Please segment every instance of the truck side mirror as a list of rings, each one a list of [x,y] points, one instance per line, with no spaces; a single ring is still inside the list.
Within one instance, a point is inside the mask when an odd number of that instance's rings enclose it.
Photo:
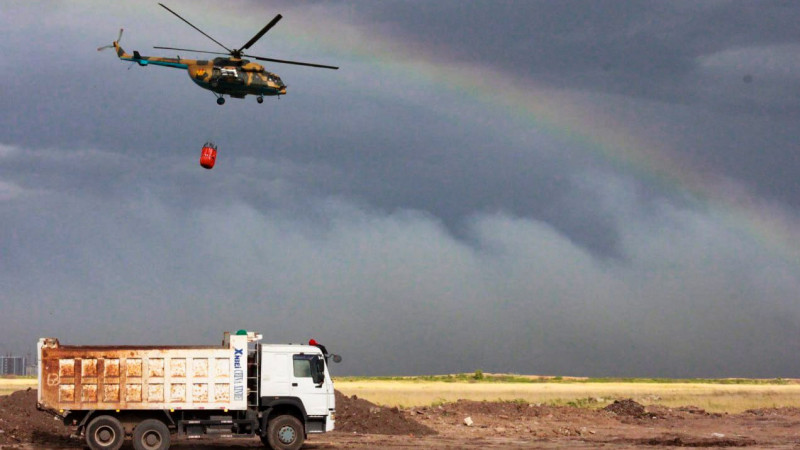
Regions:
[[[332,358],[335,363],[339,363],[342,361],[342,357],[341,356],[337,354],[333,354],[332,357]]]

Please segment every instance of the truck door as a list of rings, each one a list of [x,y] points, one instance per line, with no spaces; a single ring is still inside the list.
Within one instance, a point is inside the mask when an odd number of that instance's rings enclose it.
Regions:
[[[325,376],[324,367],[324,362],[321,355],[299,354],[293,355],[293,379],[292,386],[297,396],[303,400],[308,416],[325,416],[328,412],[328,381]]]

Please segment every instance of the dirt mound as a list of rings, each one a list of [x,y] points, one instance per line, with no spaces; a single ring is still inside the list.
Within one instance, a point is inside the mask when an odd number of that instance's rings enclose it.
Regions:
[[[543,408],[536,408],[525,402],[501,401],[477,401],[460,399],[455,402],[447,403],[442,405],[443,409],[468,415],[473,414],[495,415],[512,418],[529,417],[534,417],[548,413],[550,412],[543,412]]]
[[[708,415],[710,414],[703,409],[696,406],[688,405],[687,406],[683,406],[675,408],[675,411],[684,412],[691,414],[704,415]]]
[[[602,409],[602,410],[611,412],[619,416],[636,418],[647,417],[649,416],[645,409],[645,407],[632,399],[626,399],[624,400],[616,400],[611,404]]]
[[[51,447],[74,445],[76,441],[70,438],[70,430],[51,415],[36,409],[37,397],[37,390],[29,389],[22,391],[18,391],[6,396],[0,396],[0,445],[9,445],[25,443],[46,444]]]
[[[415,413],[423,415],[434,414],[459,416],[463,418],[470,416],[474,419],[477,416],[497,417],[503,420],[510,420],[515,421],[540,417],[557,418],[563,414],[565,409],[552,406],[541,405],[537,406],[526,402],[516,401],[480,401],[460,399],[454,402],[445,403],[441,405],[415,408]],[[574,408],[570,408],[570,415]]]
[[[705,448],[712,447],[716,448],[725,447],[746,447],[756,445],[755,441],[751,439],[738,438],[732,439],[708,438],[682,437],[674,437],[652,438],[641,439],[624,440],[622,441],[641,446],[656,446],[679,447],[684,447]]]
[[[768,408],[750,409],[745,411],[743,413],[758,416],[796,416],[800,415],[800,408],[792,407],[781,407],[777,408]]]
[[[407,417],[397,408],[391,408],[381,407],[354,395],[349,397],[335,390],[336,410],[336,419],[335,430],[341,432],[354,432],[366,434],[412,435],[419,436],[437,434],[434,430]]]

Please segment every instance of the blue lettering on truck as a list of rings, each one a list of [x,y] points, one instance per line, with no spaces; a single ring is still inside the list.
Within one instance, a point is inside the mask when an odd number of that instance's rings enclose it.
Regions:
[[[234,401],[242,401],[244,398],[244,370],[242,366],[242,360],[244,356],[244,349],[234,348],[234,369],[233,373],[234,379]]]

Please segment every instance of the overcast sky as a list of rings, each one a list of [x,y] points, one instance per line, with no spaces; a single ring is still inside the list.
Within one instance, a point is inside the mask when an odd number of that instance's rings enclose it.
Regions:
[[[217,105],[213,94],[194,85],[184,70],[133,65],[95,48],[111,43],[123,26],[122,48],[149,56],[176,56],[153,46],[222,50],[152,1],[5,1],[0,11],[0,354],[34,352],[37,338],[50,335],[68,344],[218,344],[224,331],[244,328],[263,332],[266,342],[304,342],[314,337],[345,358],[333,374],[389,375],[483,371],[583,376],[731,377],[800,377],[800,3],[793,1],[462,1],[207,1],[167,0],[167,5],[226,46],[238,49],[279,12],[285,18],[248,51],[255,55],[341,66],[339,71],[275,64],[266,66],[288,84],[288,95],[258,103],[250,96]],[[198,165],[201,146],[210,138],[220,146],[215,169],[208,171]]]

